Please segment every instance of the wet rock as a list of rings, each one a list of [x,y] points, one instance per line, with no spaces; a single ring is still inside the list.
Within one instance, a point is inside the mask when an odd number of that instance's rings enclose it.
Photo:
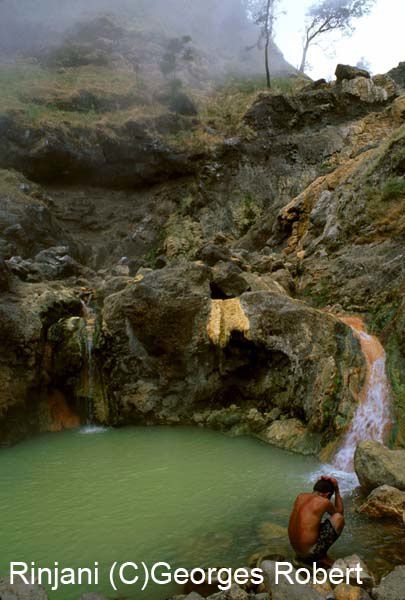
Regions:
[[[364,562],[358,555],[354,554],[354,555],[339,559],[332,566],[339,569],[344,573],[349,569],[353,569],[359,566],[362,568],[361,572],[360,579],[362,583],[362,587],[367,590],[371,589],[375,583],[374,577],[369,571],[367,566]],[[350,584],[356,586],[358,585],[356,573],[350,572]]]
[[[378,442],[367,441],[359,444],[356,450],[355,457],[355,470],[361,484],[364,489],[370,491],[380,486],[387,485],[391,486],[405,492],[405,450],[390,450]]]
[[[0,597],[4,600],[48,600],[47,594],[44,588],[38,585],[29,585],[22,583],[15,583],[11,585],[9,578],[0,580]]]
[[[236,584],[232,584],[231,588],[227,591],[219,592],[210,596],[209,595],[210,600],[249,600],[250,596],[247,592]]]
[[[405,566],[398,566],[391,573],[382,579],[379,586],[373,589],[372,594],[373,600],[405,600]]]
[[[338,64],[335,73],[336,78],[338,82],[345,80],[352,80],[361,77],[369,79],[370,77],[369,72],[364,69],[348,65]]]
[[[48,379],[46,372],[50,358],[50,349],[46,343],[46,333],[51,324],[68,315],[80,313],[81,305],[74,293],[63,288],[55,290],[41,284],[24,284],[16,282],[13,288],[13,293],[0,298],[0,336],[2,343],[0,350],[0,445],[7,445],[36,432],[49,430],[51,424],[48,406],[47,385],[58,384]]]
[[[334,600],[371,600],[370,595],[362,588],[349,585],[345,584],[340,584],[333,589],[333,594]]]
[[[266,591],[271,593],[271,600],[324,600],[325,596],[319,593],[310,586],[296,583],[291,584],[283,577],[281,577],[276,585],[276,563],[273,561],[266,561],[268,560],[262,562],[260,566],[263,571],[265,581],[264,583]],[[294,578],[295,568],[290,576]]]
[[[390,486],[384,485],[373,490],[362,505],[359,510],[370,517],[375,518],[389,518],[398,520],[405,525],[405,492]]]
[[[288,419],[281,421],[276,421],[262,434],[262,438],[271,445],[302,454],[317,454],[321,446],[321,439],[319,435],[309,432],[303,423],[297,419]]]

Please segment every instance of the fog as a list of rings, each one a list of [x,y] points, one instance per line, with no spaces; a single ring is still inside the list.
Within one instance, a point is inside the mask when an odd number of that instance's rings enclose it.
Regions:
[[[262,66],[261,52],[257,49],[246,49],[255,45],[258,35],[257,27],[249,20],[245,0],[162,0],[0,0],[0,50],[3,56],[18,53],[28,53],[48,46],[60,44],[78,22],[86,21],[99,15],[112,15],[126,26],[134,27],[153,36],[157,34],[167,37],[190,34],[196,47],[211,56],[211,60],[223,60],[232,62],[232,69],[237,63],[241,70],[245,69],[260,71]],[[285,70],[285,66],[279,53],[273,49],[273,70],[277,72]]]

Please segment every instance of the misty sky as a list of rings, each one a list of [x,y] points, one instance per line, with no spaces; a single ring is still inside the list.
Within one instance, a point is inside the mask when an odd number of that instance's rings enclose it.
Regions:
[[[363,57],[370,63],[373,74],[386,72],[400,62],[405,60],[405,37],[404,33],[405,13],[405,0],[377,0],[372,14],[356,21],[356,30],[351,38],[326,34],[320,47],[314,47],[310,51],[308,59],[312,70],[308,70],[308,74],[315,79],[323,77],[329,78],[333,75],[337,63],[355,64]],[[280,16],[277,28],[276,41],[288,61],[295,66],[299,65],[301,57],[301,49],[300,45],[303,34],[302,24],[306,9],[315,0],[283,0],[282,5],[288,14]],[[330,44],[334,39],[336,44]]]

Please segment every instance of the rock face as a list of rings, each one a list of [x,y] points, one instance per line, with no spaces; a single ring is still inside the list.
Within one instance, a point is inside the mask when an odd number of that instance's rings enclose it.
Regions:
[[[363,488],[370,491],[380,486],[388,485],[403,491],[405,491],[405,450],[391,450],[376,442],[366,441],[368,442],[361,442],[357,448],[355,455],[355,467],[356,473]]]
[[[17,255],[25,259],[51,246],[71,243],[70,236],[63,231],[51,211],[46,198],[39,188],[17,173],[0,169],[0,258],[8,258]]]
[[[351,67],[341,67],[342,71],[341,77],[336,84],[326,85],[321,87],[315,86],[290,97],[281,94],[261,95],[248,111],[245,117],[246,122],[256,129],[268,129],[274,132],[303,129],[304,127],[336,124],[350,117],[360,116],[369,112],[371,106],[381,108],[398,94],[394,82],[388,88],[389,78],[372,80],[367,72]]]
[[[63,390],[63,382],[52,381],[52,370],[50,358],[52,348],[46,341],[49,324],[66,314],[74,312],[80,313],[80,302],[69,290],[52,290],[43,285],[27,289],[24,284],[19,284],[12,294],[2,296],[0,303],[0,335],[2,342],[0,350],[0,445],[9,444],[37,431],[52,429],[52,416],[48,386],[62,384]]]
[[[184,423],[217,428],[235,434],[252,434],[268,442],[296,452],[315,453],[340,436],[350,420],[364,376],[364,364],[359,345],[348,328],[330,314],[341,310],[376,314],[377,323],[391,324],[383,340],[390,354],[390,378],[400,399],[404,354],[400,305],[402,240],[403,102],[389,76],[368,77],[346,69],[337,83],[316,82],[292,94],[275,93],[258,95],[232,137],[199,114],[199,122],[167,112],[149,117],[121,119],[96,102],[103,121],[20,120],[21,113],[7,113],[1,121],[3,164],[15,166],[37,180],[46,181],[46,191],[12,170],[0,173],[0,306],[6,322],[14,304],[23,323],[33,311],[34,331],[18,329],[11,345],[14,352],[2,355],[4,412],[4,423],[11,418],[8,407],[25,405],[27,394],[43,399],[50,392],[58,424],[67,407],[76,410],[86,395],[80,380],[86,368],[85,346],[80,342],[82,288],[91,290],[97,315],[92,359],[100,377],[99,420],[113,424],[138,423]],[[62,293],[75,299],[42,318],[42,292],[35,296],[45,280],[55,294]],[[94,97],[78,92],[62,109],[83,115]],[[117,31],[105,22],[98,24],[114,42]],[[127,188],[120,190],[86,187],[93,184]],[[85,46],[84,59],[98,60]],[[403,438],[398,400],[399,444]],[[214,140],[207,153],[206,136]],[[30,364],[19,379],[25,359]]]
[[[387,576],[383,578],[379,586],[373,590],[372,596],[374,600],[405,600],[405,566],[399,566]]]
[[[141,186],[158,182],[169,178],[194,172],[196,157],[170,147],[157,136],[148,132],[155,130],[180,132],[182,128],[180,116],[176,121],[174,115],[166,117],[169,123],[155,122],[145,122],[129,120],[121,126],[93,127],[84,125],[68,129],[50,124],[27,128],[25,124],[10,116],[0,118],[0,134],[3,141],[0,151],[0,167],[7,169],[17,169],[33,180],[42,181],[85,181],[98,185],[102,184],[118,187]],[[189,123],[183,123],[183,127],[190,127]]]
[[[103,330],[105,346],[102,352],[107,393],[110,398],[119,398],[117,413],[119,422],[198,422],[232,430],[242,426],[259,434],[258,427],[268,442],[299,451],[316,452],[321,445],[339,433],[353,410],[353,398],[344,382],[359,375],[362,365],[357,345],[349,330],[335,319],[291,299],[285,293],[270,291],[246,292],[236,299],[212,300],[210,283],[213,276],[209,268],[199,263],[184,264],[139,276],[138,282],[105,299],[103,315]],[[275,408],[292,419],[266,427]],[[259,414],[252,420],[251,410],[254,406]]]
[[[397,83],[400,88],[405,89],[405,62],[400,62],[397,67],[394,68],[389,71],[388,75]]]
[[[405,525],[405,492],[399,490],[388,485],[383,485],[373,490],[360,508],[360,512],[374,518],[388,518],[398,520]]]

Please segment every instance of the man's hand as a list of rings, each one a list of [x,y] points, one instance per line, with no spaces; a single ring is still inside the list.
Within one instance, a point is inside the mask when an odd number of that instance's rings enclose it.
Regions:
[[[330,476],[322,476],[321,479],[329,481],[333,484],[335,491],[338,491],[339,488],[338,481],[334,478]]]

